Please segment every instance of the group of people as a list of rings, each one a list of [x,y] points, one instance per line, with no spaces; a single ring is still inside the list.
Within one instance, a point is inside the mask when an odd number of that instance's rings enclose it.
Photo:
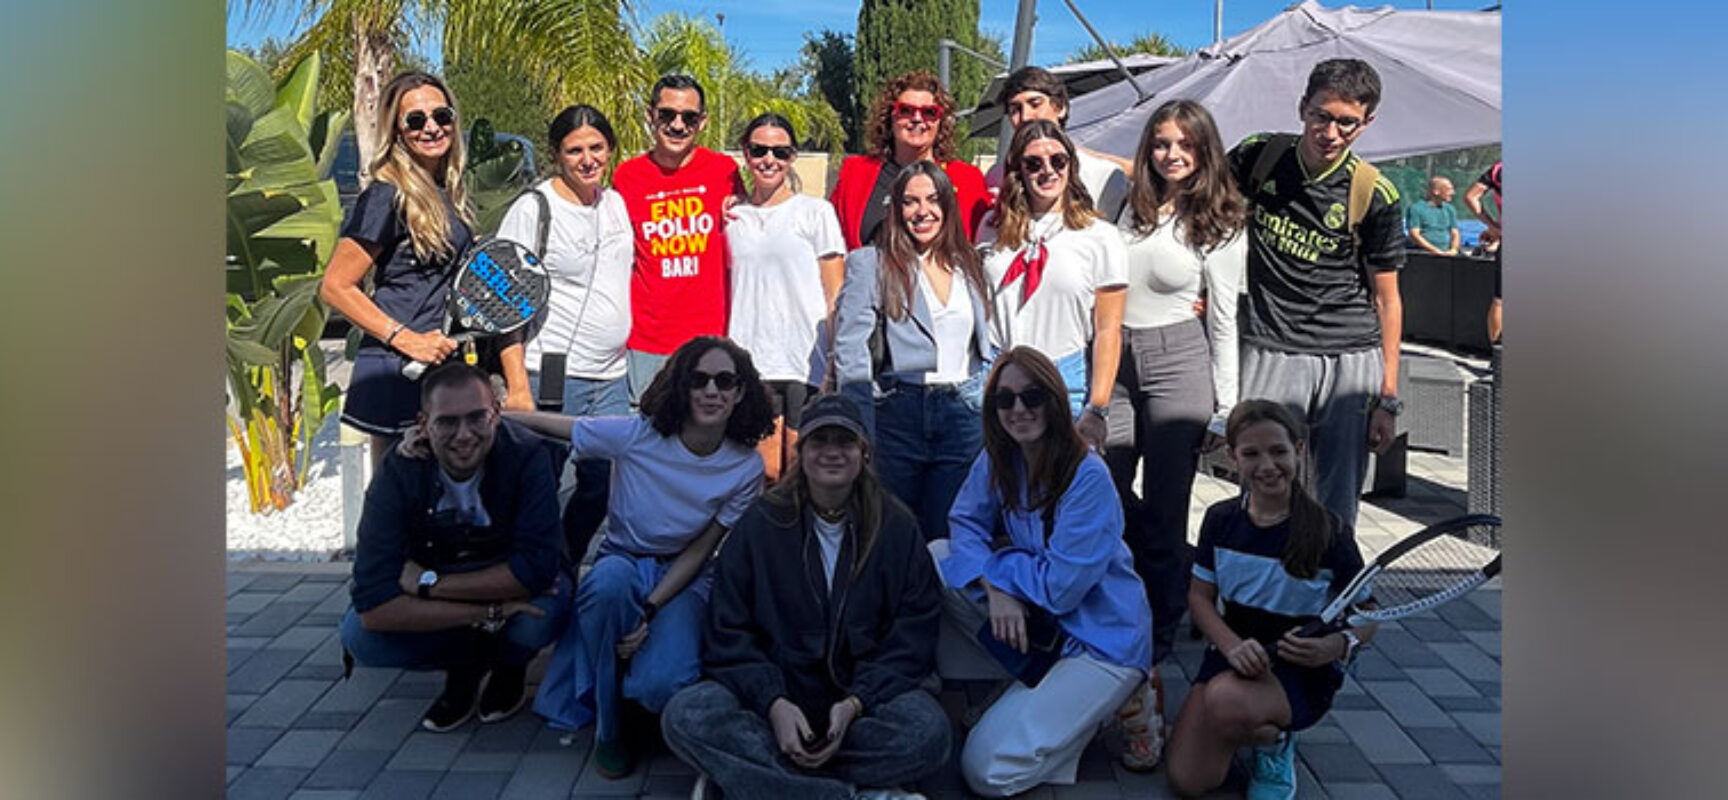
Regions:
[[[941,671],[997,674],[1003,682],[960,745],[962,774],[976,793],[999,797],[1074,779],[1081,752],[1104,723],[1121,725],[1128,768],[1165,766],[1177,792],[1199,795],[1221,784],[1237,747],[1256,746],[1252,797],[1294,795],[1293,733],[1319,720],[1370,626],[1313,639],[1294,635],[1362,566],[1352,530],[1369,454],[1390,446],[1397,398],[1403,220],[1395,188],[1349,151],[1380,103],[1379,76],[1363,61],[1336,59],[1316,65],[1298,105],[1302,132],[1254,136],[1227,151],[1206,108],[1182,99],[1156,109],[1131,161],[1079,149],[1064,131],[1068,95],[1060,79],[1034,66],[1011,73],[1001,94],[1013,132],[1005,161],[989,175],[955,158],[954,99],[924,71],[892,78],[869,111],[868,154],[846,158],[828,203],[797,191],[797,133],[786,118],[764,113],[741,131],[745,179],[729,158],[693,144],[707,120],[703,88],[688,76],[661,77],[647,102],[653,149],[610,170],[617,136],[593,106],[571,106],[548,126],[557,171],[510,207],[498,234],[539,249],[554,281],[544,322],[498,348],[503,388],[459,358],[438,325],[447,271],[474,235],[463,192],[455,97],[435,76],[405,72],[386,88],[372,183],[354,205],[325,279],[323,297],[364,332],[343,419],[375,436],[377,468],[362,516],[351,610],[341,624],[344,649],[361,663],[446,670],[446,686],[421,723],[434,732],[507,718],[526,704],[525,666],[544,645],[557,643],[532,707],[558,729],[594,728],[594,766],[609,778],[631,772],[644,712],[657,715],[668,745],[734,797],[896,797],[947,760],[951,724],[935,701],[938,639],[955,638]],[[1157,672],[1185,612],[1210,646],[1166,745]],[[1211,507],[1191,549],[1187,510],[1199,452],[1221,444],[1241,473],[1243,496]],[[401,366],[440,364],[414,382]]]
[[[1457,223],[1457,212],[1452,203],[1455,189],[1450,179],[1437,175],[1430,178],[1424,200],[1407,205],[1404,216],[1411,250],[1444,256],[1458,256],[1461,251],[1461,233]],[[1464,198],[1466,206],[1485,227],[1473,252],[1478,257],[1493,257],[1496,265],[1496,279],[1494,293],[1487,316],[1487,330],[1490,343],[1500,343],[1502,326],[1501,235],[1501,182],[1502,162],[1496,161],[1472,183]],[[1488,214],[1484,200],[1492,192],[1495,204],[1494,214]]]

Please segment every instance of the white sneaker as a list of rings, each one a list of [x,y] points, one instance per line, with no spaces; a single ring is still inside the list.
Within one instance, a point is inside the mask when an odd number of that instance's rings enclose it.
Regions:
[[[718,786],[710,781],[706,775],[699,773],[697,779],[690,796],[691,800],[721,800],[723,795]]]

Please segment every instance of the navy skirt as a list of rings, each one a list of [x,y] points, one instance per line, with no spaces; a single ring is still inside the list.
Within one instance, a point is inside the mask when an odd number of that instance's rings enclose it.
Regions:
[[[1292,711],[1291,721],[1285,730],[1299,731],[1312,726],[1330,709],[1334,696],[1343,683],[1343,672],[1336,664],[1319,667],[1302,667],[1274,659],[1272,673],[1282,686]],[[1202,684],[1219,673],[1232,671],[1232,667],[1218,649],[1208,645],[1193,684]]]
[[[342,419],[344,423],[370,434],[385,436],[399,436],[413,425],[420,407],[418,382],[409,380],[400,373],[405,360],[393,352],[367,349],[357,352],[348,389],[344,395]]]

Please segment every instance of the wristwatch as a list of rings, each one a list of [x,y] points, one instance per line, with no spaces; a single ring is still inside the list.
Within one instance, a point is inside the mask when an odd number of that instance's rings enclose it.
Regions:
[[[436,584],[439,578],[438,572],[428,569],[422,572],[419,578],[417,586],[417,594],[420,599],[430,599],[430,594],[431,590]]]
[[[1340,630],[1346,641],[1346,651],[1341,661],[1348,664],[1353,659],[1355,654],[1361,645],[1361,640],[1352,630],[1348,629]]]
[[[1093,414],[1101,419],[1108,420],[1109,408],[1107,405],[1103,406],[1089,404],[1084,407],[1084,412]]]
[[[1384,410],[1390,415],[1395,417],[1399,415],[1403,408],[1403,404],[1401,400],[1393,396],[1383,395],[1379,397],[1376,405],[1380,409]]]

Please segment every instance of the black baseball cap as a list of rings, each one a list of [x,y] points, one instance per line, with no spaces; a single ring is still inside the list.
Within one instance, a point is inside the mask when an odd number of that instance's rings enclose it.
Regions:
[[[797,431],[800,436],[808,436],[823,427],[835,426],[844,428],[865,439],[866,434],[862,415],[856,403],[848,398],[837,394],[817,395],[803,406],[801,423]]]

